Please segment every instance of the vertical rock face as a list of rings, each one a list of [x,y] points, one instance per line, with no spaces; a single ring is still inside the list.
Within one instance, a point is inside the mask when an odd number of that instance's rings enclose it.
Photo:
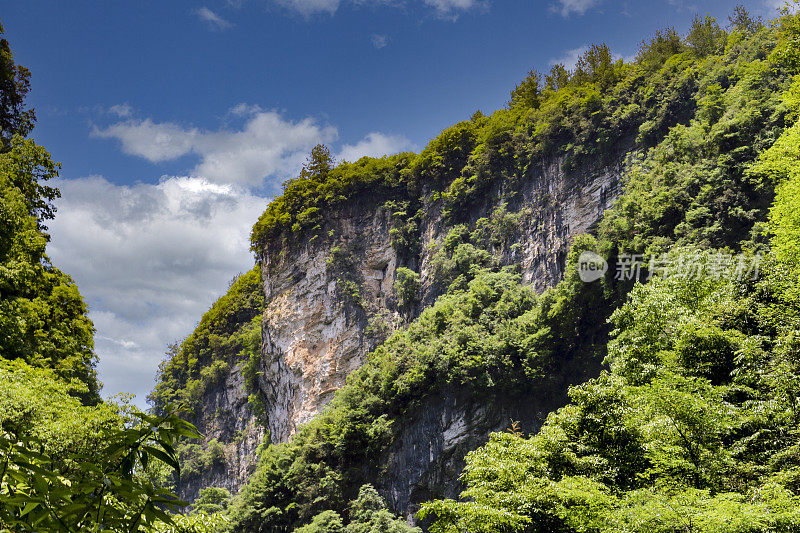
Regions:
[[[465,464],[464,459],[467,453],[482,446],[492,432],[509,430],[513,422],[519,430],[527,434],[538,431],[549,412],[565,403],[566,386],[559,391],[544,390],[526,397],[495,399],[489,403],[486,399],[468,397],[456,390],[445,391],[443,395],[428,398],[412,418],[405,422],[401,432],[401,437],[390,449],[384,462],[387,466],[379,487],[391,509],[404,516],[412,525],[420,503],[439,498],[457,498],[463,489],[458,480]]]
[[[521,246],[517,260],[522,265],[523,279],[538,289],[542,290],[557,283],[564,272],[566,255],[571,241],[575,236],[590,232],[620,193],[621,162],[610,166],[582,168],[568,174],[562,169],[563,159],[553,159],[544,164],[537,176],[522,189],[522,208],[528,207],[533,214],[521,229],[518,242]]]
[[[235,366],[229,371],[224,380],[205,393],[202,399],[202,407],[198,412],[197,418],[193,421],[203,436],[206,447],[213,438],[222,446],[223,454],[197,475],[183,476],[178,484],[179,496],[186,501],[194,501],[199,495],[200,488],[209,487],[220,487],[236,493],[255,469],[257,461],[256,449],[264,440],[264,429],[259,425],[248,401],[240,364]]]
[[[268,243],[263,254],[262,276],[267,304],[263,322],[262,372],[260,384],[266,400],[270,432],[273,443],[287,440],[298,426],[317,414],[344,383],[347,375],[361,365],[365,356],[385,335],[403,324],[395,309],[393,286],[396,268],[404,265],[389,241],[391,226],[388,213],[368,198],[357,198],[340,213],[328,213],[326,223],[317,237],[299,244]],[[532,180],[522,185],[513,205],[505,208],[523,213],[520,223],[506,242],[493,251],[505,264],[521,264],[524,280],[541,290],[560,280],[570,240],[576,235],[590,231],[618,194],[620,169],[618,165],[582,169],[568,173],[563,170],[561,158],[545,161]],[[422,302],[431,303],[444,289],[432,283],[432,259],[438,242],[451,228],[442,220],[439,206],[432,202],[425,209],[422,231],[422,256],[409,260],[419,264],[423,282]],[[501,191],[493,191],[482,205],[465,217],[473,221],[490,215],[500,204]],[[480,430],[482,439],[489,430]],[[492,423],[480,425],[493,428]]]
[[[423,197],[423,218],[420,225],[421,252],[415,257],[401,257],[391,244],[392,217],[375,199],[361,194],[337,212],[326,213],[325,223],[314,233],[268,242],[262,254],[262,279],[265,298],[258,393],[264,401],[267,428],[256,423],[239,364],[232,368],[222,383],[206,393],[197,422],[207,441],[213,438],[224,444],[225,458],[195,479],[182,480],[180,494],[192,501],[203,486],[219,486],[236,493],[256,464],[256,450],[267,429],[272,442],[286,442],[298,427],[319,413],[371,350],[389,334],[414,318],[415,311],[399,314],[393,286],[399,265],[420,272],[422,287],[417,313],[447,289],[434,282],[434,256],[453,224],[443,220],[440,202]],[[458,478],[465,454],[483,443],[491,432],[506,429],[512,419],[520,421],[525,432],[537,431],[547,413],[563,403],[568,384],[583,381],[596,372],[597,368],[569,368],[566,360],[560,381],[548,391],[531,391],[526,397],[481,402],[452,390],[443,397],[430,397],[398,429],[399,435],[384,461],[386,471],[377,484],[394,511],[412,517],[419,502],[435,497],[454,497],[459,492]],[[474,225],[481,218],[493,216],[499,209],[515,214],[515,224],[490,250],[504,265],[520,265],[524,281],[541,290],[558,282],[563,273],[569,244],[576,235],[591,231],[619,193],[621,163],[564,171],[562,159],[545,160],[530,180],[511,191],[490,190],[482,204],[457,217]]]
[[[285,441],[297,427],[318,413],[344,383],[347,375],[361,365],[364,357],[381,338],[380,329],[393,329],[399,317],[386,311],[390,306],[397,256],[390,243],[388,213],[364,199],[336,217],[328,220],[322,236],[295,248],[268,249],[264,255],[262,275],[267,303],[263,321],[262,369],[260,383],[266,401],[269,429],[273,443]]]

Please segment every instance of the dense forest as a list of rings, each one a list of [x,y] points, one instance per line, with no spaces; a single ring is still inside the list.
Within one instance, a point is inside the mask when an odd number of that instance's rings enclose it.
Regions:
[[[422,152],[336,163],[325,146],[315,147],[298,177],[289,180],[252,228],[255,269],[237,277],[188,337],[170,348],[151,396],[151,413],[99,398],[90,320],[76,285],[46,258],[47,227],[59,191],[45,184],[60,168],[30,137],[36,116],[25,104],[30,72],[15,64],[8,42],[0,43],[0,186],[3,190],[0,238],[0,421],[0,528],[9,531],[216,531],[327,533],[472,532],[800,532],[800,122],[800,14],[787,8],[775,21],[761,21],[737,6],[727,22],[696,16],[686,36],[668,28],[643,41],[634,61],[615,60],[606,44],[589,47],[572,72],[557,64],[544,77],[533,70],[512,92],[507,106],[487,116],[480,112],[440,133]],[[195,475],[223,459],[219,443],[202,438],[195,427],[203,393],[214,388],[231,368],[240,367],[257,423],[266,426],[259,385],[264,299],[261,275],[265,246],[310,243],[323,237],[325,217],[366,191],[392,214],[391,244],[411,267],[423,244],[421,211],[434,205],[450,228],[437,245],[431,269],[439,295],[429,306],[421,300],[421,273],[407,266],[396,268],[393,306],[408,322],[376,346],[319,415],[300,427],[286,443],[263,442],[255,470],[239,494],[208,486],[188,509],[173,493],[183,477]],[[429,398],[453,389],[487,403],[558,391],[563,374],[596,367],[592,380],[569,388],[567,404],[549,414],[538,432],[526,435],[514,421],[466,457],[460,498],[423,501],[414,526],[392,512],[378,487],[401,422]],[[626,154],[621,194],[595,229],[572,240],[562,281],[542,292],[523,282],[520,269],[497,256],[527,213],[517,191],[546,157],[557,153],[567,171],[620,156]],[[365,305],[340,249],[332,249],[329,260],[337,291],[355,308]],[[596,280],[586,281],[580,268],[587,251],[609,266]],[[503,200],[488,218],[469,219],[470,209],[491,194]]]
[[[184,505],[169,490],[170,473],[179,469],[175,445],[182,439],[198,437],[194,427],[181,418],[177,407],[166,407],[160,417],[141,412],[124,401],[117,403],[100,400],[93,340],[94,328],[87,314],[87,306],[71,278],[50,263],[45,250],[49,239],[46,223],[56,215],[53,203],[60,192],[46,183],[58,175],[60,165],[30,137],[35,121],[34,110],[26,106],[25,98],[30,88],[30,71],[15,63],[8,40],[0,39],[0,305],[0,530],[13,532],[144,531],[212,531],[224,524],[222,518],[201,514],[191,518],[172,515]]]

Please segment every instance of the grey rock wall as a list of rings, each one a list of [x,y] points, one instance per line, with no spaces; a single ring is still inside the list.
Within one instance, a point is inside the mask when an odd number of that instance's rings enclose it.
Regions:
[[[447,288],[434,284],[432,262],[438,244],[452,227],[441,218],[441,204],[425,199],[421,229],[422,244],[420,257],[399,257],[390,242],[391,218],[375,199],[363,194],[338,212],[326,214],[325,224],[314,236],[268,243],[262,253],[262,276],[266,305],[262,321],[262,351],[259,387],[267,409],[267,428],[272,442],[286,442],[298,427],[320,412],[368,353],[390,333],[414,318],[398,314],[393,288],[397,266],[408,266],[420,272],[422,281],[420,312]],[[432,498],[455,497],[460,489],[458,479],[466,453],[484,443],[491,432],[505,430],[512,420],[520,420],[526,433],[538,430],[546,414],[564,403],[567,385],[588,379],[597,368],[567,370],[558,390],[532,391],[525,397],[477,401],[453,391],[428,399],[399,429],[398,438],[385,459],[386,471],[378,485],[393,510],[412,518],[419,502]],[[459,218],[473,222],[488,216],[504,202],[508,211],[520,213],[518,227],[491,251],[505,264],[519,264],[525,281],[540,290],[556,284],[563,274],[569,244],[576,235],[591,232],[619,194],[624,149],[617,163],[608,166],[598,165],[565,172],[563,158],[546,159],[515,192],[492,189],[481,204]],[[212,470],[194,483],[187,483],[181,495],[193,498],[201,486],[223,486],[236,493],[255,466],[255,451],[265,432],[254,422],[239,367],[232,369],[224,384],[205,395],[201,430],[226,444],[226,464]]]

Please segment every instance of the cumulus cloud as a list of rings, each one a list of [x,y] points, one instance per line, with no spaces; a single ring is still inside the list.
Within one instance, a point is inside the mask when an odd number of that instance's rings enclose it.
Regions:
[[[388,36],[381,34],[373,34],[371,38],[372,43],[374,48],[379,49],[384,48],[388,43]]]
[[[206,22],[211,29],[218,30],[224,30],[233,27],[233,24],[218,15],[210,9],[205,6],[195,11],[195,13],[202,21]]]
[[[175,124],[169,123],[154,123],[151,119],[139,120],[130,120],[115,124],[105,129],[94,128],[92,132],[93,136],[101,138],[114,138],[122,142],[122,151],[128,154],[142,157],[153,163],[168,161],[190,153],[193,149],[195,140],[201,133],[196,129],[187,130]]]
[[[260,185],[269,177],[294,172],[307,153],[315,144],[332,142],[339,136],[335,127],[319,125],[315,120],[308,118],[298,121],[286,120],[276,111],[264,111],[257,107],[240,104],[230,111],[235,115],[248,117],[244,127],[237,131],[227,130],[207,131],[196,128],[186,128],[170,122],[157,123],[148,118],[143,120],[131,119],[103,128],[94,127],[92,135],[101,138],[115,139],[121,142],[122,150],[126,153],[144,158],[153,163],[168,161],[190,154],[197,155],[200,160],[190,173],[214,183],[231,183],[254,186]]]
[[[249,230],[268,200],[231,185],[223,185],[199,178],[183,177],[164,178],[157,184],[115,185],[104,178],[96,177],[58,181],[62,196],[58,202],[59,214],[50,225],[51,242],[48,252],[54,263],[74,277],[91,307],[90,315],[97,329],[96,348],[99,358],[99,372],[107,393],[129,392],[137,394],[137,404],[141,405],[154,384],[153,377],[168,343],[185,337],[214,300],[225,292],[227,283],[235,273],[248,270],[253,264],[248,241]]]
[[[563,17],[567,17],[573,14],[582,15],[591,8],[598,4],[600,0],[558,0],[557,4],[553,7],[554,11],[559,12]]]
[[[579,58],[587,52],[589,48],[588,44],[567,50],[560,56],[550,60],[550,65],[562,64],[566,69],[571,71],[575,69]]]
[[[365,138],[353,145],[344,145],[338,155],[338,159],[353,162],[365,156],[376,157],[380,157],[388,154],[392,154],[415,149],[411,142],[406,137],[399,135],[388,135],[377,132],[372,132],[363,137]]]

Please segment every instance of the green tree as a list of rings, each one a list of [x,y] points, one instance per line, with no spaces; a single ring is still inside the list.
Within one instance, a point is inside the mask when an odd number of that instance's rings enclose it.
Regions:
[[[742,4],[738,4],[734,9],[733,14],[729,16],[729,24],[731,28],[746,33],[752,33],[763,27],[763,22],[760,17],[754,18]]]
[[[180,437],[198,438],[194,427],[180,419],[171,408],[165,417],[156,417],[128,409],[119,409],[112,405],[84,406],[74,396],[73,387],[82,385],[65,381],[49,370],[34,368],[21,361],[0,361],[0,527],[14,531],[41,531],[68,532],[110,530],[117,531],[142,531],[159,521],[172,522],[167,510],[176,510],[185,504],[149,476],[148,469],[154,463],[162,463],[175,470],[179,468],[174,446]]]
[[[327,177],[334,166],[334,159],[328,147],[319,144],[313,147],[300,175],[304,177],[312,177],[320,181],[324,181]]]
[[[226,489],[218,487],[205,487],[200,489],[199,496],[192,505],[193,512],[203,512],[211,514],[217,513],[226,510],[232,498],[231,492]]]
[[[591,45],[583,55],[579,57],[573,77],[573,81],[580,84],[589,82],[598,84],[602,88],[606,88],[613,84],[616,76],[613,57],[609,47],[604,43],[599,45],[595,44]]]
[[[641,63],[650,67],[660,68],[666,60],[679,53],[684,49],[684,44],[680,36],[673,26],[669,28],[658,30],[654,36],[649,40],[642,41],[637,56],[637,62]]]
[[[715,18],[709,15],[702,17],[698,15],[693,18],[691,27],[686,39],[689,46],[694,53],[700,58],[721,53],[724,47],[726,35],[725,31],[721,29]]]
[[[82,381],[87,387],[82,396],[87,403],[99,401],[99,386],[97,382],[93,349],[93,326],[87,315],[87,308],[73,281],[66,275],[51,265],[45,252],[49,237],[45,232],[45,221],[54,217],[55,209],[52,202],[59,197],[59,190],[45,184],[58,176],[59,164],[53,162],[45,149],[24,138],[33,128],[34,111],[26,108],[24,100],[29,88],[29,70],[15,64],[8,41],[0,38],[0,214],[0,332],[0,357],[7,359],[21,359],[35,366],[53,368],[65,379]]]
[[[33,128],[35,121],[35,114],[33,110],[25,107],[25,98],[30,89],[30,73],[28,69],[20,65],[15,64],[10,46],[6,38],[1,38],[0,43],[0,151],[6,151],[11,140],[14,135],[27,136]],[[5,32],[0,23],[0,36]]]
[[[357,499],[351,502],[349,514],[350,521],[345,527],[341,517],[337,512],[328,510],[316,515],[308,525],[295,529],[295,533],[422,533],[419,528],[408,526],[402,519],[398,518],[388,511],[384,501],[375,489],[370,484],[361,486]]]
[[[394,284],[394,288],[398,301],[398,306],[406,312],[410,312],[419,301],[420,297],[419,293],[421,286],[419,274],[405,267],[398,267],[396,270],[396,279]]]
[[[422,533],[419,528],[409,526],[401,519],[396,517],[387,510],[385,502],[372,485],[367,484],[361,487],[357,499],[350,504],[350,522],[344,530],[344,533]]]
[[[58,195],[55,189],[43,186],[40,182],[57,177],[57,166],[51,162],[47,152],[29,140],[24,140],[17,136],[11,140],[10,149],[0,155],[0,204],[4,208],[0,223],[0,313],[0,357],[8,359],[22,359],[35,366],[54,368],[64,378],[81,380],[89,387],[83,398],[88,402],[95,402],[100,398],[95,368],[96,357],[93,351],[93,326],[87,315],[87,308],[73,281],[66,275],[50,264],[45,252],[47,237],[42,231],[42,220],[54,216],[50,201]]]
[[[295,528],[294,533],[344,533],[345,529],[341,516],[335,511],[328,510],[321,513],[314,517],[310,524],[296,529]]]
[[[528,74],[511,92],[511,98],[509,102],[509,106],[523,106],[531,108],[538,108],[541,94],[541,77],[539,73],[534,70],[530,70]]]
[[[570,76],[569,72],[563,64],[559,63],[552,66],[550,71],[545,78],[545,88],[552,91],[556,91],[565,87],[568,85]]]

